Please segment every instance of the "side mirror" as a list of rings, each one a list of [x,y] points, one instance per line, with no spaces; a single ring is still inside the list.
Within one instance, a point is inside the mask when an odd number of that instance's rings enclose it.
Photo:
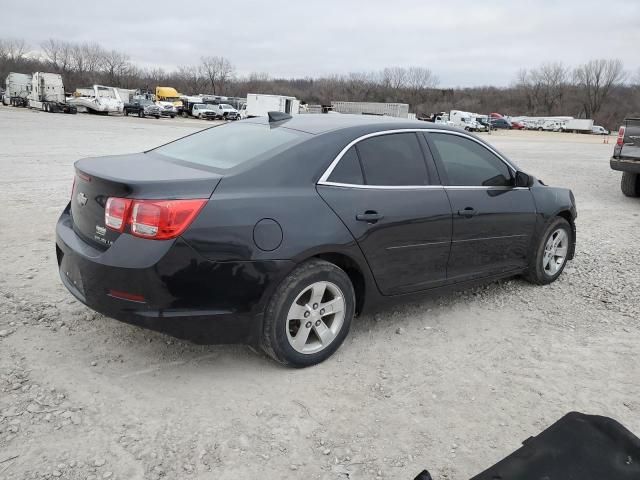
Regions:
[[[517,171],[515,175],[515,187],[531,187],[533,184],[533,177],[523,172],[519,171]]]

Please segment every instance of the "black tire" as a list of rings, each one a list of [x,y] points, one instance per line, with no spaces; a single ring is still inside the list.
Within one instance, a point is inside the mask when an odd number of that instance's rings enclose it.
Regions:
[[[265,311],[261,346],[265,353],[278,362],[284,365],[297,368],[308,367],[319,363],[330,357],[340,346],[348,334],[355,311],[355,293],[351,282],[347,274],[339,267],[331,263],[321,260],[311,260],[299,266],[283,280],[273,295]],[[289,341],[287,333],[287,317],[289,310],[299,295],[312,284],[320,281],[332,283],[339,288],[343,295],[344,303],[344,319],[342,325],[331,342],[320,351],[313,353],[302,353],[294,349]]]
[[[538,127],[538,131],[543,131],[543,128],[542,127]]]
[[[623,172],[621,180],[621,189],[623,194],[628,197],[640,197],[640,174],[628,172]]]
[[[129,112],[126,108],[124,111],[124,116],[128,116],[129,114]]]
[[[144,112],[143,110],[139,110],[138,113],[139,118],[144,118],[145,116]]]
[[[177,115],[174,114],[170,115],[170,119],[171,117],[172,119],[176,117],[175,116]],[[185,113],[184,115],[185,119],[187,116]]]
[[[561,217],[556,217],[549,222],[534,251],[530,258],[529,266],[527,272],[524,277],[530,282],[534,284],[543,285],[554,282],[560,275],[565,268],[573,243],[573,234],[572,229],[567,220]],[[564,230],[567,236],[567,250],[565,255],[564,262],[554,274],[550,274],[543,268],[543,260],[545,253],[545,247],[551,235],[560,229]]]

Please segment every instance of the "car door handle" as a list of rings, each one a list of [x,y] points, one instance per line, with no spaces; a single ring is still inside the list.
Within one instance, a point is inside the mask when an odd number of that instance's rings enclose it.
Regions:
[[[384,218],[384,216],[375,211],[368,210],[364,212],[364,213],[356,215],[356,220],[358,221],[362,221],[370,223],[375,223]]]
[[[466,218],[470,218],[474,216],[478,213],[473,207],[467,207],[463,210],[458,210],[458,215],[462,216]]]

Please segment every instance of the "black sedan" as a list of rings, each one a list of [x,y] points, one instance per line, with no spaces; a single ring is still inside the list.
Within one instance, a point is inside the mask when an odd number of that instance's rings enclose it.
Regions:
[[[576,209],[573,194],[567,189],[550,187],[519,170],[510,160],[473,134],[436,124],[353,115],[298,115],[270,114],[269,118],[254,118],[211,128],[143,153],[77,160],[72,198],[57,223],[57,257],[62,281],[75,297],[90,307],[114,318],[202,343],[247,342],[258,346],[282,364],[299,367],[319,363],[336,351],[345,338],[355,315],[389,302],[520,274],[538,285],[555,281],[574,254]]]

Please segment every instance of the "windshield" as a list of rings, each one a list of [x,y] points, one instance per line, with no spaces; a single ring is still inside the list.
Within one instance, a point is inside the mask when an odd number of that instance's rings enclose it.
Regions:
[[[218,126],[197,133],[160,147],[152,151],[174,159],[195,163],[220,169],[228,169],[263,155],[284,149],[301,141],[307,136],[303,133],[284,128],[272,128],[268,125],[245,123],[238,123]]]
[[[221,104],[221,107],[224,109],[233,109],[233,107],[231,105],[227,104]]]

